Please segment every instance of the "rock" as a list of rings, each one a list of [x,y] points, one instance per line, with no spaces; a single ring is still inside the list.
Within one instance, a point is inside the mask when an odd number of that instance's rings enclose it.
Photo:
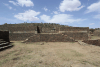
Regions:
[[[39,61],[39,63],[42,63],[42,61]]]
[[[44,43],[40,43],[40,45],[44,45]]]

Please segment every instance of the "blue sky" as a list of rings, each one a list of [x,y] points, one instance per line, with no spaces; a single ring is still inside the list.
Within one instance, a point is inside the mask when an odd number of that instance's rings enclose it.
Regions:
[[[0,0],[0,25],[4,24],[5,23],[12,24],[25,23],[23,22],[32,23],[30,22],[35,23],[33,22],[38,23],[42,23],[40,22],[47,23],[57,23],[65,25],[73,26],[78,27],[85,27],[96,28],[100,28],[100,0]]]

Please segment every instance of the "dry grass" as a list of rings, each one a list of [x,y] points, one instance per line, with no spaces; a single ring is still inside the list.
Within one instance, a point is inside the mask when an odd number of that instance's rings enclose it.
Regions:
[[[26,43],[21,43],[20,41],[16,41],[13,43],[14,45],[15,46],[10,49],[5,50],[0,52],[0,67],[80,67],[79,65],[86,67],[85,65],[87,65],[87,67],[100,67],[100,47],[96,46],[88,45],[80,45],[76,42],[53,42],[55,43],[51,42],[42,42],[30,43],[24,44]],[[42,44],[44,45],[41,45]]]

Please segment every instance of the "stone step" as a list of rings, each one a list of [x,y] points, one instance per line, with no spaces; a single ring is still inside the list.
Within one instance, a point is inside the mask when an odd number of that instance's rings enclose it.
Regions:
[[[9,45],[9,42],[5,42],[7,43],[1,43],[0,46],[1,47]]]
[[[14,45],[8,45],[10,47]]]
[[[0,47],[0,49],[3,49],[3,47]]]
[[[2,49],[13,46],[14,45],[9,45],[1,47],[0,48],[1,49]]]
[[[6,43],[0,43],[0,45],[9,44],[9,42],[4,42]]]
[[[0,41],[0,43],[6,43],[6,41]]]
[[[4,44],[9,44],[9,42],[5,42],[7,43],[1,43]]]

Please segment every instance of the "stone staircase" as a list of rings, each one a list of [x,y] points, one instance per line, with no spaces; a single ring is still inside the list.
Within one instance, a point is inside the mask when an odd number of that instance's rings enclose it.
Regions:
[[[0,50],[7,49],[5,48],[12,47],[14,45],[10,45],[10,42],[7,42],[2,39],[0,39]]]

